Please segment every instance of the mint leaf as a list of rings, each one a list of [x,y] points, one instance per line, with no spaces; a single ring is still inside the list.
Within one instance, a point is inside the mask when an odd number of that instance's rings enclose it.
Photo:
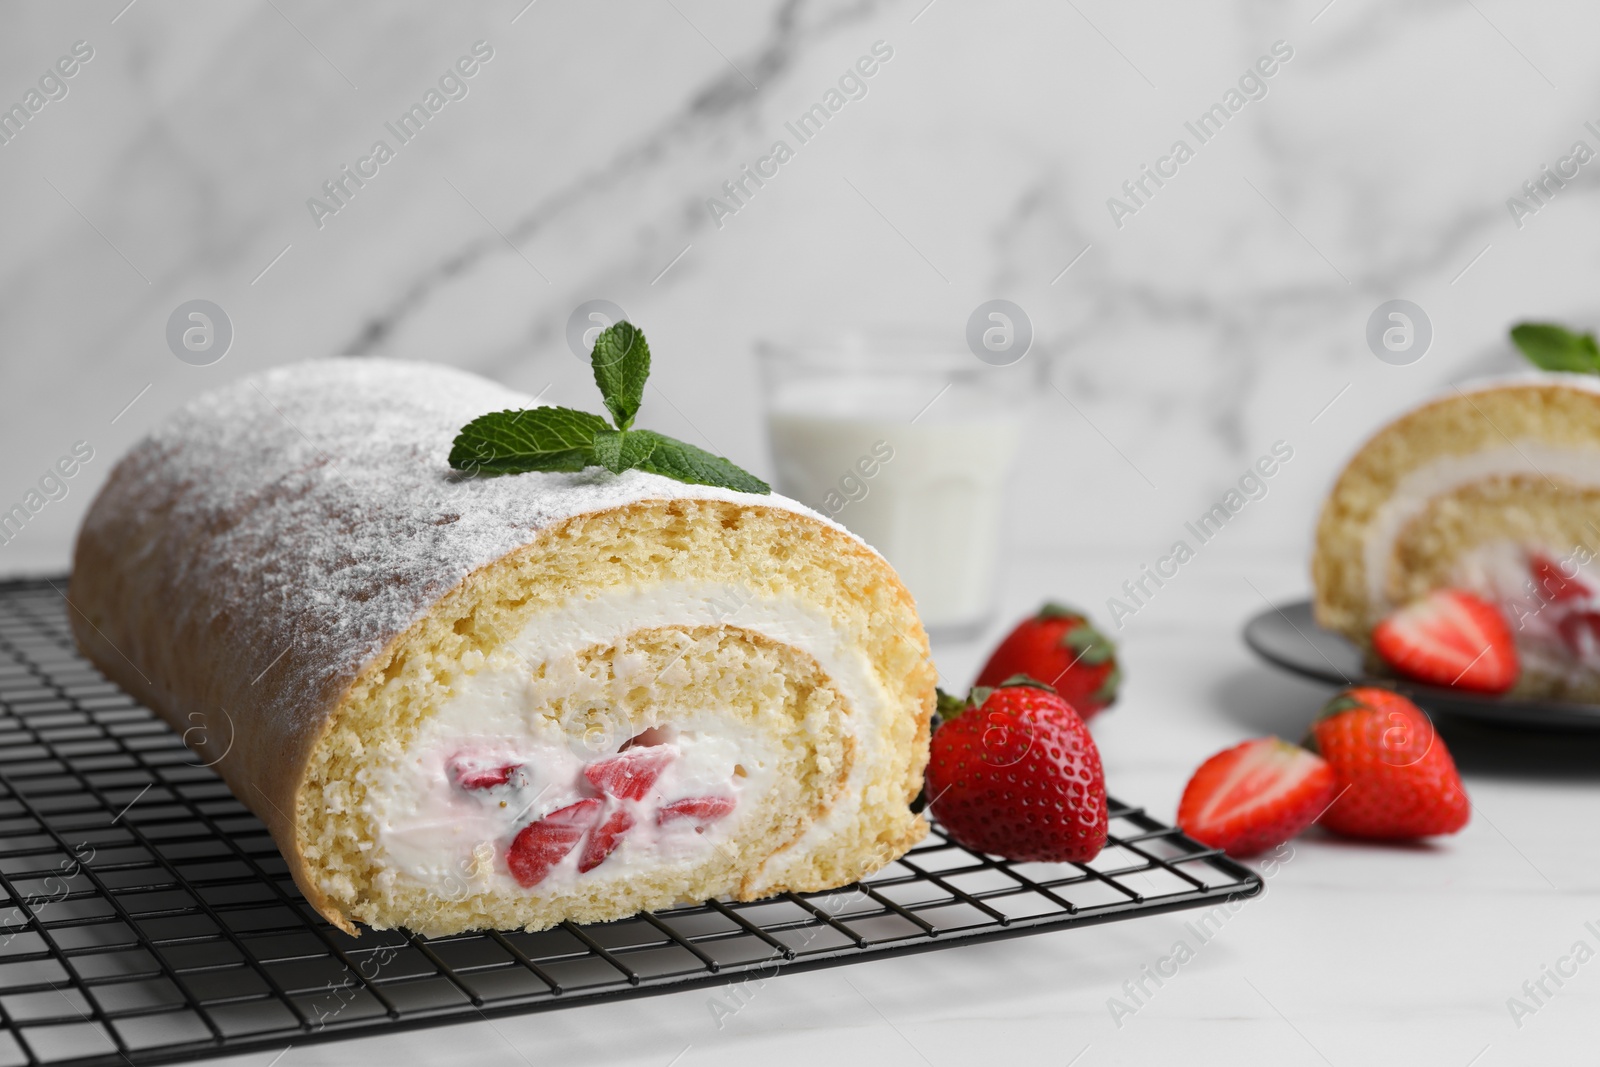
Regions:
[[[591,355],[591,363],[595,380],[617,429],[625,431],[630,427],[641,403],[645,384],[650,368],[650,352],[642,332],[625,320],[614,324],[598,334]]]
[[[649,437],[653,442],[653,448],[647,457],[637,465],[641,469],[688,483],[713,486],[760,494],[771,493],[771,486],[726,459],[679,440],[650,431],[636,431],[628,436]]]
[[[469,472],[514,473],[529,471],[578,471],[594,463],[592,447],[596,434],[609,429],[604,419],[596,415],[564,407],[541,407],[521,410],[508,410],[486,414],[469,422],[454,440],[448,460],[452,468]]]
[[[678,440],[650,431],[630,431],[642,399],[650,365],[650,353],[642,331],[624,320],[602,331],[597,337],[590,357],[595,379],[615,427],[598,415],[563,407],[543,407],[495,412],[474,419],[460,430],[449,453],[449,466],[460,471],[492,474],[549,471],[576,472],[595,465],[619,474],[628,469],[640,469],[687,483],[707,485],[760,494],[771,493],[769,486],[730,461]]]
[[[639,467],[655,448],[656,443],[651,436],[641,432],[628,432],[606,429],[596,434],[593,445],[593,460],[613,473],[620,473],[626,470]]]
[[[1556,324],[1522,323],[1512,328],[1510,335],[1514,343],[1535,366],[1548,371],[1566,371],[1595,374],[1600,372],[1600,348],[1593,333],[1576,334]]]

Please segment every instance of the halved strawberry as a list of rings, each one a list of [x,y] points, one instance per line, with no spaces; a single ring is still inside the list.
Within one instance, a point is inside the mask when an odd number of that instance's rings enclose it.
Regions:
[[[674,758],[675,750],[662,746],[633,748],[607,759],[589,764],[583,770],[584,777],[597,789],[608,795],[621,799],[640,800],[644,798],[668,763]]]
[[[586,873],[601,864],[620,843],[624,835],[634,824],[634,816],[626,810],[616,810],[592,831],[580,856],[578,867],[580,873]]]
[[[1305,829],[1333,800],[1335,787],[1334,772],[1322,758],[1298,746],[1274,737],[1249,740],[1210,757],[1197,769],[1185,789],[1178,812],[1178,825],[1195,840],[1237,856],[1247,856],[1284,843]]]
[[[1373,649],[1397,674],[1421,682],[1494,694],[1505,692],[1515,684],[1520,669],[1513,638],[1500,612],[1492,604],[1470,593],[1453,589],[1439,589],[1389,615],[1371,631]]]
[[[599,817],[604,802],[595,798],[585,798],[558,810],[531,824],[518,833],[508,850],[507,860],[510,871],[518,883],[525,888],[530,888],[540,883],[554,866],[568,854]]]
[[[661,806],[657,814],[657,823],[663,825],[682,819],[694,819],[701,825],[717,820],[731,813],[736,807],[736,798],[729,796],[701,796],[680,799]]]

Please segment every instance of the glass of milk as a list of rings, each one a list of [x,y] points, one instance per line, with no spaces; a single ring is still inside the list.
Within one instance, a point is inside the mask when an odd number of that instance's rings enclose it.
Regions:
[[[1018,448],[1033,375],[1026,362],[1008,367],[985,364],[962,346],[962,338],[936,339],[905,331],[849,334],[826,342],[766,343],[759,346],[778,489],[841,523],[883,553],[915,597],[920,615],[932,635],[956,641],[977,636],[989,620],[995,603],[1004,491]]]

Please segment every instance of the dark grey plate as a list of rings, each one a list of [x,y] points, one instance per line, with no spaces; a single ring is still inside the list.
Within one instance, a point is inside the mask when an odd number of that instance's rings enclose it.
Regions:
[[[1313,619],[1310,601],[1299,601],[1263,611],[1247,623],[1242,634],[1247,645],[1268,663],[1303,677],[1336,685],[1377,683],[1399,690],[1427,710],[1507,727],[1542,730],[1600,731],[1600,705],[1514,699],[1479,695],[1421,685],[1390,678],[1376,678],[1365,673],[1361,652],[1342,636],[1320,628]]]

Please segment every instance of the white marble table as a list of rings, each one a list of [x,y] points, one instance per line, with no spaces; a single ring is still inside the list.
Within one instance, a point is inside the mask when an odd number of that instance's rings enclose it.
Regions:
[[[1266,889],[1201,946],[1177,913],[774,978],[731,1017],[711,1010],[712,999],[733,1003],[719,988],[290,1050],[283,1067],[361,1062],[497,1065],[572,1063],[696,1067],[703,1065],[854,1063],[964,1065],[1004,1056],[1017,1064],[1136,1065],[1171,1063],[1494,1065],[1568,1062],[1590,1043],[1600,999],[1600,962],[1562,964],[1576,973],[1540,1007],[1522,990],[1582,940],[1599,949],[1600,905],[1600,738],[1505,734],[1442,722],[1440,731],[1460,763],[1476,811],[1460,836],[1426,845],[1374,847],[1311,833],[1267,879]],[[1220,553],[1173,585],[1162,615],[1132,623],[1122,633],[1128,676],[1123,702],[1095,725],[1112,792],[1169,820],[1188,774],[1206,755],[1246,737],[1271,732],[1297,738],[1326,692],[1277,675],[1254,661],[1237,637],[1240,623],[1269,597],[1298,596],[1305,584],[1297,557]],[[1032,555],[1011,566],[1006,601],[1018,612],[1045,593],[1069,597],[1095,573],[1122,568],[1128,560],[1105,555],[1067,560]],[[1138,1006],[1123,989],[1183,938],[1195,955]],[[947,683],[964,684],[982,655],[982,645],[939,650]],[[1506,1001],[1514,996],[1536,1010],[1514,1021]],[[222,1061],[261,1067],[270,1055]],[[1112,1014],[1114,996],[1137,1010]]]

